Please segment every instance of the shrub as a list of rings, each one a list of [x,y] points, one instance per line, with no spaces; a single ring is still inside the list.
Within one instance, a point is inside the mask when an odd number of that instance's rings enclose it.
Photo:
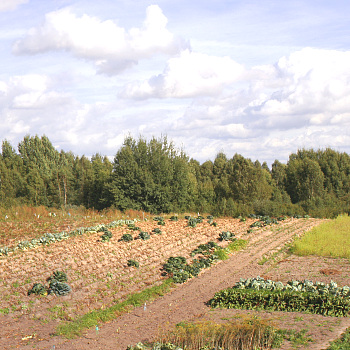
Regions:
[[[162,235],[162,231],[158,228],[154,228],[152,231],[152,233],[160,235],[161,233]]]

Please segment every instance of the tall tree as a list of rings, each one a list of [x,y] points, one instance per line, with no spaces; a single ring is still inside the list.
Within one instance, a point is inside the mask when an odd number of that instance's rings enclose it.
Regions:
[[[322,171],[317,161],[306,157],[307,158],[301,159],[293,159],[288,162],[287,171],[287,191],[291,198],[293,203],[297,203],[303,201],[314,199],[317,197],[322,197],[324,190],[323,184],[324,180],[324,176]]]

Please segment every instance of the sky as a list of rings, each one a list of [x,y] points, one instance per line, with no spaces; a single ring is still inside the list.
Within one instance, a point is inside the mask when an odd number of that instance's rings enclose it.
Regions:
[[[121,147],[126,136],[150,138],[167,137],[176,147],[201,163],[214,159],[220,151],[230,159],[237,153],[251,159],[270,164],[276,159],[286,163],[290,154],[302,148],[324,149],[329,148],[350,154],[350,0],[191,0],[161,0],[153,2],[145,0],[0,0],[0,141],[8,140],[15,149],[25,136],[46,135],[57,149],[89,157],[97,153],[113,158]]]

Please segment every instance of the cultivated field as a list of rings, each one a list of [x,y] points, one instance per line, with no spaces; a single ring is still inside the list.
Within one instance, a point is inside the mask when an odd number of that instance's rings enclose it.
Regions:
[[[232,286],[241,278],[261,276],[284,282],[294,279],[307,279],[326,282],[335,281],[340,285],[350,285],[349,261],[326,258],[286,256],[285,245],[322,221],[318,219],[289,219],[270,226],[254,228],[252,232],[247,232],[254,219],[248,219],[244,222],[237,219],[218,218],[216,227],[209,224],[206,219],[195,227],[188,227],[188,221],[183,219],[176,221],[165,220],[164,227],[152,220],[136,222],[136,226],[150,234],[154,228],[161,228],[162,234],[152,234],[149,240],[136,239],[130,242],[119,241],[123,234],[129,233],[137,238],[139,231],[130,231],[126,225],[110,229],[113,235],[109,242],[101,242],[102,232],[90,232],[48,245],[22,251],[18,250],[0,258],[0,305],[1,312],[0,349],[52,349],[54,345],[57,349],[108,349],[125,350],[126,346],[155,337],[160,328],[169,328],[181,321],[196,319],[213,319],[218,320],[239,318],[252,313],[272,320],[280,327],[290,327],[298,330],[306,328],[314,342],[309,344],[309,349],[323,349],[319,345],[337,337],[339,332],[350,326],[347,318],[340,318],[280,312],[271,313],[236,310],[211,310],[203,304],[219,290]],[[145,306],[118,317],[113,322],[100,324],[97,329],[85,330],[82,338],[69,340],[61,336],[53,336],[59,324],[67,321],[71,322],[90,311],[107,309],[119,300],[123,300],[131,293],[139,292],[148,287],[161,284],[165,277],[161,275],[161,267],[170,256],[182,256],[190,260],[192,249],[213,240],[223,247],[227,246],[227,241],[218,241],[219,234],[224,231],[234,232],[236,237],[250,241],[243,251],[232,254],[228,260],[219,262],[184,284],[178,285],[168,294]],[[26,295],[35,282],[45,283],[55,270],[66,272],[72,292],[65,296],[46,295],[42,296]],[[140,268],[126,266],[129,258],[139,262]],[[293,348],[290,342],[285,342],[283,349]],[[19,238],[13,225],[13,237]],[[42,233],[38,231],[32,238]],[[7,243],[16,243],[10,239]],[[106,219],[100,218],[106,224]]]

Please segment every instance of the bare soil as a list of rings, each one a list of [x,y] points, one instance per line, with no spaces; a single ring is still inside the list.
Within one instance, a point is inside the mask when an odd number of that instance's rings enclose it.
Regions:
[[[124,227],[113,230],[113,237],[109,243],[101,243],[99,234],[89,234],[41,248],[16,253],[0,259],[0,309],[9,308],[10,314],[0,316],[0,349],[69,349],[106,349],[125,350],[128,345],[155,339],[159,333],[182,321],[205,319],[221,322],[238,319],[253,314],[258,317],[270,319],[278,327],[298,330],[307,329],[307,333],[313,340],[308,349],[325,349],[330,341],[338,337],[350,324],[350,318],[339,318],[299,313],[265,312],[237,310],[211,310],[205,304],[217,291],[232,286],[241,278],[254,277],[258,275],[285,282],[294,279],[305,279],[329,282],[333,279],[339,286],[350,285],[350,261],[339,259],[308,257],[286,256],[283,248],[296,237],[323,221],[312,219],[289,219],[281,224],[258,229],[248,235],[247,230],[252,221],[240,222],[236,219],[217,219],[218,226],[215,228],[204,222],[195,228],[186,227],[186,221],[168,222],[162,227],[163,235],[152,235],[148,241],[136,240],[128,243],[117,241],[123,233],[130,232]],[[216,241],[220,232],[228,230],[235,232],[238,238],[249,239],[249,245],[243,250],[232,254],[228,260],[219,262],[185,284],[176,286],[171,292],[141,308],[137,308],[109,323],[99,325],[99,330],[90,329],[77,339],[69,340],[53,335],[58,324],[63,321],[73,319],[92,310],[107,307],[130,293],[158,283],[162,280],[160,269],[168,257],[181,255],[190,258],[190,252],[200,244],[211,240]],[[25,295],[34,282],[45,282],[55,269],[66,271],[73,291],[65,297],[46,296],[38,297]],[[155,222],[144,222],[137,224],[145,231],[151,232],[154,227],[158,227]],[[140,269],[126,267],[126,261],[132,258],[140,262]],[[293,349],[292,344],[285,341],[281,349]]]

